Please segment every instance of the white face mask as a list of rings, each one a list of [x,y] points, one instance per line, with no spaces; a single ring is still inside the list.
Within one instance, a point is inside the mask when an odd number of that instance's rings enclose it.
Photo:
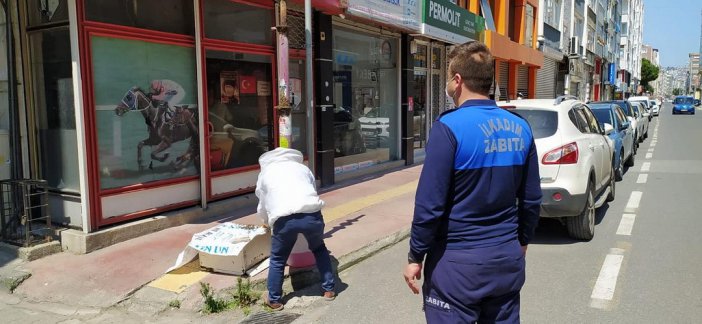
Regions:
[[[455,102],[453,98],[452,98],[448,92],[448,88],[445,88],[445,94],[447,98],[453,107],[454,105],[455,107]]]
[[[445,88],[445,94],[447,98],[448,99],[449,99],[451,104],[455,107],[456,106],[454,98],[449,94],[448,89],[448,84],[454,80],[455,76],[454,76],[446,83]]]

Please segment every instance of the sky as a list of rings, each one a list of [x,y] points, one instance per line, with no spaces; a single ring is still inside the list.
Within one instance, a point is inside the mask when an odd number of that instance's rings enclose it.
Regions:
[[[700,52],[700,38],[702,18],[702,0],[644,0],[644,22],[643,35],[644,43],[658,49],[662,67],[687,65],[689,52]]]

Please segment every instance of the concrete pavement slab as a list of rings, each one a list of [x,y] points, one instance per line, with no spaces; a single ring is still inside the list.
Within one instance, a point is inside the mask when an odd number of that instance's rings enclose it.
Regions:
[[[225,221],[234,221],[244,224],[261,224],[256,214],[240,216],[233,210],[229,217],[210,222],[181,225],[113,245],[85,255],[62,253],[24,264],[22,269],[33,274],[14,293],[28,300],[70,305],[85,308],[108,308],[136,295],[135,304],[143,301],[144,305],[134,306],[139,318],[146,318],[156,312],[161,312],[166,307],[170,297],[157,298],[141,292],[148,288],[157,289],[146,285],[163,276],[165,270],[172,266],[177,257],[195,233],[205,230]],[[340,259],[356,252],[352,259],[357,260],[401,239],[407,232],[412,216],[414,192],[421,167],[412,167],[391,173],[369,177],[365,181],[338,187],[321,195],[327,204],[325,210],[332,216],[327,222],[325,243],[333,256]],[[230,288],[236,284],[236,277],[222,274],[211,273],[196,281],[191,280],[185,287],[178,286],[176,298],[181,301],[181,311],[193,312],[200,309],[202,302],[197,281],[210,283],[215,290]],[[261,284],[266,280],[267,272],[263,272],[251,279]],[[104,318],[108,323],[112,319]]]

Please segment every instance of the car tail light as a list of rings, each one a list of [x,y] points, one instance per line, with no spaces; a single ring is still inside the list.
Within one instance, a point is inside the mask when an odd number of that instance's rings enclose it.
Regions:
[[[577,143],[573,142],[562,146],[549,152],[545,154],[542,160],[542,164],[573,164],[577,163],[578,159],[578,148]]]
[[[558,192],[557,192],[552,195],[553,200],[558,202],[562,200],[562,194]]]

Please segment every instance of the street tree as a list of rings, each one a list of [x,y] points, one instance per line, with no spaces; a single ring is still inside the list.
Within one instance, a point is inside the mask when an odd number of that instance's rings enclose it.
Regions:
[[[647,89],[649,89],[649,82],[653,81],[657,79],[659,75],[659,68],[653,64],[647,59],[643,57],[641,68],[641,84]]]
[[[675,88],[674,90],[673,88],[672,94],[676,96],[681,95],[682,95],[683,90],[679,88]]]

